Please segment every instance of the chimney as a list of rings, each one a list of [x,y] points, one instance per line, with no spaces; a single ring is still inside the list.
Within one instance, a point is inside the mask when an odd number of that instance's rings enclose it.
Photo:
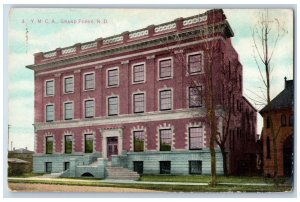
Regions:
[[[13,147],[14,152],[15,151],[15,147]]]
[[[27,147],[24,148],[27,150]]]
[[[285,86],[284,86],[286,89],[287,85],[287,79],[288,78],[284,77],[285,83],[284,82]]]

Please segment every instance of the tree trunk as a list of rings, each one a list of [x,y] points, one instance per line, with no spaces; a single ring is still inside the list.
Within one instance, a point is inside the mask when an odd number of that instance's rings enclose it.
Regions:
[[[228,176],[227,160],[227,154],[224,146],[220,146],[221,151],[223,160],[223,170],[224,176]]]

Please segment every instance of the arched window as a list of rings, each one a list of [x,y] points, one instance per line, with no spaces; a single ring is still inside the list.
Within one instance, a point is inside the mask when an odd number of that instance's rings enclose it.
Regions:
[[[286,126],[286,118],[285,114],[282,114],[281,117],[281,126]]]
[[[267,158],[267,159],[271,159],[270,152],[270,139],[271,138],[267,137],[266,145],[267,149],[266,147],[267,151],[267,156],[266,154]]]
[[[266,127],[269,128],[270,128],[270,118],[271,117],[267,116],[266,123]]]

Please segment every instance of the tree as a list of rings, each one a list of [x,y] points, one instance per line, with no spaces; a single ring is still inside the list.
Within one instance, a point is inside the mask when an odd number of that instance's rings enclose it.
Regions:
[[[258,19],[257,23],[253,29],[252,35],[254,47],[254,57],[259,73],[261,79],[265,88],[262,96],[258,96],[261,100],[256,102],[262,102],[266,101],[266,104],[270,106],[269,109],[271,109],[271,92],[272,88],[271,79],[271,75],[274,67],[272,64],[272,60],[278,41],[286,32],[283,27],[277,18],[272,19],[269,15],[269,11],[267,9],[259,13]],[[272,112],[268,109],[267,114],[268,118],[269,116],[272,143],[273,147],[274,159],[274,182],[277,186],[278,182],[278,169],[277,144],[277,140],[278,132],[276,132],[272,118]]]

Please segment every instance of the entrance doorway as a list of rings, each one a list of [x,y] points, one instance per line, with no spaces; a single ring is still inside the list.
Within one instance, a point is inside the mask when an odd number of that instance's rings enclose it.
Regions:
[[[111,162],[111,156],[113,155],[117,155],[118,153],[118,137],[107,137],[107,157]]]
[[[284,176],[287,177],[291,177],[293,173],[293,135],[291,135],[284,141],[283,150],[283,154],[284,172]]]

